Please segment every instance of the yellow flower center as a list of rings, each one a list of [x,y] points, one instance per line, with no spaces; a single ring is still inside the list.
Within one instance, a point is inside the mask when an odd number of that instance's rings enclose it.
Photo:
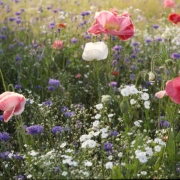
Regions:
[[[104,25],[104,29],[105,28],[109,30],[115,30],[119,31],[120,27],[119,24],[113,23],[108,23],[108,22]]]

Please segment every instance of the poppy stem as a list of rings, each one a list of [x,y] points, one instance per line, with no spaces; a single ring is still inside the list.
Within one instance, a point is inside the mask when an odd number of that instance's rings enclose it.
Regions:
[[[1,77],[4,90],[5,91],[6,91],[6,87],[3,75],[2,70],[0,68],[0,73]]]

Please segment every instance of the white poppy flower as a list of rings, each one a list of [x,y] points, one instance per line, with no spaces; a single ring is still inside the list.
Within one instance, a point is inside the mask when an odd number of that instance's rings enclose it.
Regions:
[[[106,44],[102,41],[100,42],[96,42],[94,43],[90,42],[85,44],[84,53],[83,51],[82,57],[85,61],[100,60],[106,59],[108,55],[108,48]]]

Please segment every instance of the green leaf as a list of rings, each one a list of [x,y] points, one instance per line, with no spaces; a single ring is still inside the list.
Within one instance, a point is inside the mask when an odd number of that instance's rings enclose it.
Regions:
[[[112,179],[122,179],[123,177],[121,173],[121,170],[119,166],[113,166],[112,171]]]

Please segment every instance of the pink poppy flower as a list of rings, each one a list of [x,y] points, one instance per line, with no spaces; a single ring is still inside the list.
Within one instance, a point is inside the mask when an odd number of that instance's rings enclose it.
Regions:
[[[178,104],[180,104],[180,76],[172,80],[169,80],[166,84],[165,90],[167,94],[171,99],[173,101]]]
[[[164,0],[164,8],[172,8],[176,5],[175,4],[173,0]]]
[[[178,22],[179,24],[180,20],[180,15],[176,13],[172,13],[168,16],[168,20],[173,23],[177,25]]]
[[[59,50],[63,48],[63,41],[59,40],[55,40],[52,46],[53,48]]]
[[[107,11],[100,11],[102,12],[97,12],[95,15],[95,21],[92,26],[91,26],[87,32],[91,34],[96,35],[104,33],[105,34],[109,34],[114,36],[118,36],[118,38],[122,40],[126,40],[130,38],[134,35],[134,31],[135,29],[133,24],[129,16],[123,16],[125,15],[118,16],[111,12]]]
[[[9,91],[2,93],[0,96],[0,110],[4,111],[3,115],[5,123],[6,122],[8,122],[13,115],[17,115],[21,114],[24,110],[25,102],[26,104],[26,98],[22,95],[14,92],[10,92]]]
[[[79,73],[75,75],[76,80],[77,79],[81,78],[82,75]]]

